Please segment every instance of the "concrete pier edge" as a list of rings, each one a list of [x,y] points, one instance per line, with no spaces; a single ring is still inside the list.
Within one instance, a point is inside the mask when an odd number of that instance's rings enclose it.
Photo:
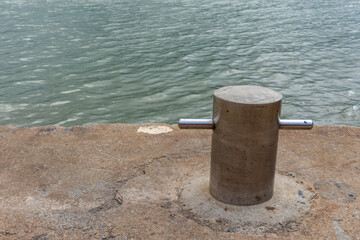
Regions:
[[[71,127],[51,126],[27,128],[0,127],[0,239],[260,239],[264,238],[275,239],[304,238],[309,239],[360,239],[360,206],[358,193],[360,189],[360,128],[340,126],[319,126],[310,131],[280,131],[276,170],[275,189],[281,190],[268,202],[250,207],[237,208],[218,203],[196,188],[206,189],[210,160],[211,130],[179,130],[176,125],[156,124],[98,124],[84,127],[79,126]],[[276,206],[280,201],[285,204]]]

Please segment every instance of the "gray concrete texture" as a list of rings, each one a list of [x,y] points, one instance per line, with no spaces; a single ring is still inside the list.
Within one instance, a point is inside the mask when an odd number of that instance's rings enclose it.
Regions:
[[[212,135],[210,175],[210,194],[216,199],[224,203],[236,205],[250,205],[262,203],[270,199],[273,195],[276,157],[278,143],[279,127],[279,120],[281,105],[282,95],[270,89],[258,86],[229,86],[218,89],[214,93],[214,114],[215,128]]]
[[[210,197],[207,190],[210,162],[211,130],[180,130],[174,125],[138,125],[111,124],[82,127],[40,127],[30,128],[0,127],[0,239],[229,239],[360,239],[360,204],[358,194],[360,190],[360,127],[315,127],[310,131],[280,131],[276,170],[274,196],[270,201],[252,206],[232,206],[219,203]]]

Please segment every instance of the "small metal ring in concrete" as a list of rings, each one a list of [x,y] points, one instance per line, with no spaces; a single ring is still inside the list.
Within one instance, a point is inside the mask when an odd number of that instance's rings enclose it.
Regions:
[[[183,208],[183,212],[191,212],[192,218],[198,222],[220,231],[233,232],[247,234],[261,235],[265,233],[280,230],[304,217],[311,210],[311,201],[315,195],[309,187],[306,187],[302,181],[295,178],[294,174],[280,174],[276,173],[274,195],[269,201],[260,204],[249,206],[244,206],[228,205],[214,199],[209,192],[209,172],[205,172],[191,178],[186,182],[179,198],[180,204]]]

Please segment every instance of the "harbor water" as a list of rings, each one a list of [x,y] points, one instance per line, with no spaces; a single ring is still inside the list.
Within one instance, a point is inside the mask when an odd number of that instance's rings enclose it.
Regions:
[[[360,0],[320,0],[316,1],[280,0],[269,1],[261,0],[50,0],[1,0],[0,5],[0,125],[28,126],[55,125],[67,126],[100,123],[176,123],[179,118],[210,118],[212,114],[212,94],[215,89],[231,85],[257,85],[270,88],[283,94],[282,118],[313,119],[317,125],[345,125],[360,126]]]

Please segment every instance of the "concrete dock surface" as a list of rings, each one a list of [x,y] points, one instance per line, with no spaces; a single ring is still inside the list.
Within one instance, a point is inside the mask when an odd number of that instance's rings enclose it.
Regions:
[[[360,127],[315,127],[309,131],[280,131],[274,197],[268,202],[248,207],[229,206],[216,201],[208,193],[208,178],[210,164],[211,130],[179,130],[176,125],[154,124],[133,125],[120,124],[68,127],[53,126],[28,128],[0,127],[0,239],[122,239],[331,239],[360,239]]]

